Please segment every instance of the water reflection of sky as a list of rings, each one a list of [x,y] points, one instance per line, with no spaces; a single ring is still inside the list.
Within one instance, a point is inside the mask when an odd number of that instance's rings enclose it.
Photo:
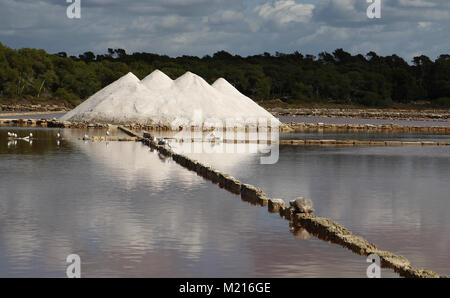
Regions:
[[[85,132],[64,130],[64,140],[57,146],[55,137],[57,130],[39,130],[34,132],[37,138],[32,146],[21,141],[13,148],[6,147],[6,129],[0,129],[0,276],[47,276],[64,277],[67,255],[77,253],[82,257],[82,276],[206,277],[274,277],[339,276],[364,277],[367,267],[365,259],[337,246],[312,238],[308,240],[296,239],[289,231],[288,223],[275,215],[268,214],[266,209],[254,207],[173,162],[165,161],[140,143],[87,143],[76,139]],[[231,158],[221,164],[230,172],[241,172],[242,166],[250,164],[255,156],[243,154],[239,159]],[[385,276],[396,276],[388,271],[384,271]]]
[[[285,146],[280,148],[280,161],[272,166],[259,164],[257,155],[246,160],[230,173],[245,182],[260,186],[270,196],[283,198],[287,201],[299,196],[307,196],[313,200],[318,215],[332,218],[383,248],[404,255],[410,259],[414,265],[433,269],[444,274],[450,274],[450,220],[448,216],[450,209],[450,176],[448,175],[450,167],[450,148],[445,147],[302,147]],[[224,159],[231,160],[233,156],[213,155],[193,155],[193,157],[209,163],[219,168]]]
[[[446,142],[450,142],[450,135],[435,133],[410,133],[388,132],[360,132],[356,133],[344,132],[333,133],[327,132],[323,132],[319,133],[315,132],[306,132],[304,133],[283,133],[279,135],[281,139],[301,140],[308,139],[317,139],[340,140],[360,140],[364,141],[368,140],[373,141],[429,141]]]

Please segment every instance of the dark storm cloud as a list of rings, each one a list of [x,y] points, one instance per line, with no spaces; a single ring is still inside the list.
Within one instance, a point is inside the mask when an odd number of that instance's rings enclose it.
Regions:
[[[129,52],[144,51],[173,55],[206,55],[222,49],[241,55],[278,51],[285,52],[299,51],[316,54],[322,51],[332,51],[340,46],[353,53],[374,50],[382,54],[397,53],[409,59],[414,55],[424,53],[435,58],[438,54],[449,52],[449,34],[446,29],[450,26],[450,5],[448,0],[382,0],[382,20],[371,20],[366,17],[367,0],[306,0],[302,1],[286,0],[146,0],[123,1],[115,0],[81,0],[82,18],[78,20],[71,20],[66,17],[66,0],[43,0],[39,1],[23,0],[0,0],[0,42],[15,48],[26,47],[43,48],[51,52],[65,51],[72,54],[78,54],[88,50],[103,53],[109,47],[125,49]]]

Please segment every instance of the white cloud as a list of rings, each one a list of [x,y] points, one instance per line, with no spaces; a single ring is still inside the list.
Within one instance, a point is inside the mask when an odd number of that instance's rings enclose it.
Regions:
[[[426,1],[428,0],[399,0],[399,4],[406,7],[428,7],[434,7],[438,4],[431,2]]]
[[[316,54],[323,51],[331,51],[341,47],[354,53],[374,50],[381,55],[396,53],[408,59],[415,53],[423,53],[432,57],[450,51],[450,34],[447,29],[450,25],[450,0],[383,0],[381,20],[369,20],[366,15],[368,4],[363,0],[318,0],[312,5],[311,1],[277,0],[136,0],[132,1],[106,0],[82,1],[82,18],[78,20],[68,20],[65,14],[67,5],[59,0],[24,1],[0,0],[2,7],[0,11],[0,42],[15,48],[26,47],[43,48],[53,53],[63,51],[76,55],[89,50],[104,54],[108,47],[125,49],[129,52],[138,51],[153,52],[175,56],[184,54],[202,56],[223,49],[236,54],[245,55],[279,51],[284,52],[299,51],[306,54]]]
[[[281,0],[271,3],[269,2],[259,6],[255,7],[254,11],[258,14],[258,16],[265,20],[269,20],[281,25],[289,23],[303,23],[308,22],[311,18],[314,5],[310,4],[303,4],[297,3],[292,0]]]

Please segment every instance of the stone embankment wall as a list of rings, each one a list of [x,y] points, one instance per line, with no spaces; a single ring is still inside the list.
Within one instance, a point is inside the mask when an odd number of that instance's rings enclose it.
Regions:
[[[319,123],[315,124],[295,123],[285,123],[280,126],[279,131],[284,133],[295,132],[398,132],[450,134],[450,126],[431,126],[427,127],[419,126],[403,126],[392,124],[377,125],[365,124],[327,124]],[[110,124],[100,123],[72,122],[66,121],[62,122],[56,119],[0,119],[0,125],[13,126],[46,127],[71,128],[101,128],[108,127]],[[143,125],[136,123],[122,126],[134,130],[159,131],[173,131],[170,127],[159,125]],[[231,130],[248,132],[253,130],[247,127],[240,129],[236,127]],[[271,132],[270,126],[266,131]],[[206,129],[203,131],[211,131],[211,129]],[[177,131],[183,129],[181,127]],[[195,129],[193,126],[191,130]]]
[[[272,108],[267,110],[276,116],[292,116],[315,117],[341,117],[345,118],[374,119],[399,120],[414,120],[418,121],[425,120],[443,120],[450,119],[450,110],[446,109],[411,110],[407,110],[367,109],[338,109],[316,108],[286,109],[287,108]]]
[[[292,122],[283,124],[280,128],[280,132],[297,132],[301,133],[308,132],[398,132],[421,133],[429,133],[450,134],[450,122],[448,126],[404,126],[393,124],[374,125],[372,124],[329,124],[319,123],[315,124],[297,123]]]
[[[301,146],[450,146],[450,142],[417,141],[418,142],[404,141],[383,141],[381,140],[377,141],[373,141],[365,140],[367,141],[355,140],[323,140],[312,139],[308,140],[280,140],[279,143],[280,145]]]
[[[42,113],[51,113],[66,112],[70,110],[71,109],[64,106],[56,105],[52,105],[30,104],[21,104],[9,105],[1,104],[0,107],[0,115],[2,111],[3,112],[17,112],[17,114],[22,114],[27,113],[25,114]]]

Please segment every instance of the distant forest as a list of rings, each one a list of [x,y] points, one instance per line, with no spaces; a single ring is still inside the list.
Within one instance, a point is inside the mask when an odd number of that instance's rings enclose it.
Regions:
[[[128,54],[122,49],[108,49],[107,53],[102,55],[87,52],[78,56],[69,56],[65,53],[49,54],[43,50],[25,48],[17,50],[5,46],[0,43],[0,97],[1,101],[12,100],[45,101],[50,99],[66,105],[75,106],[99,90],[130,71],[141,79],[157,68],[174,79],[178,77],[188,70],[201,76],[211,83],[220,77],[224,77],[244,94],[258,101],[277,99],[289,104],[304,103],[342,104],[387,107],[397,104],[408,104],[413,102],[428,101],[434,106],[450,107],[450,55],[442,55],[434,61],[426,56],[415,57],[410,64],[397,55],[379,56],[374,52],[370,52],[365,55],[352,55],[342,49],[337,49],[332,53],[322,52],[318,56],[304,55],[298,52],[289,54],[281,53],[271,54],[267,53],[246,57],[236,56],[224,51],[202,57],[185,56],[174,58],[167,56],[149,53],[138,53]]]

